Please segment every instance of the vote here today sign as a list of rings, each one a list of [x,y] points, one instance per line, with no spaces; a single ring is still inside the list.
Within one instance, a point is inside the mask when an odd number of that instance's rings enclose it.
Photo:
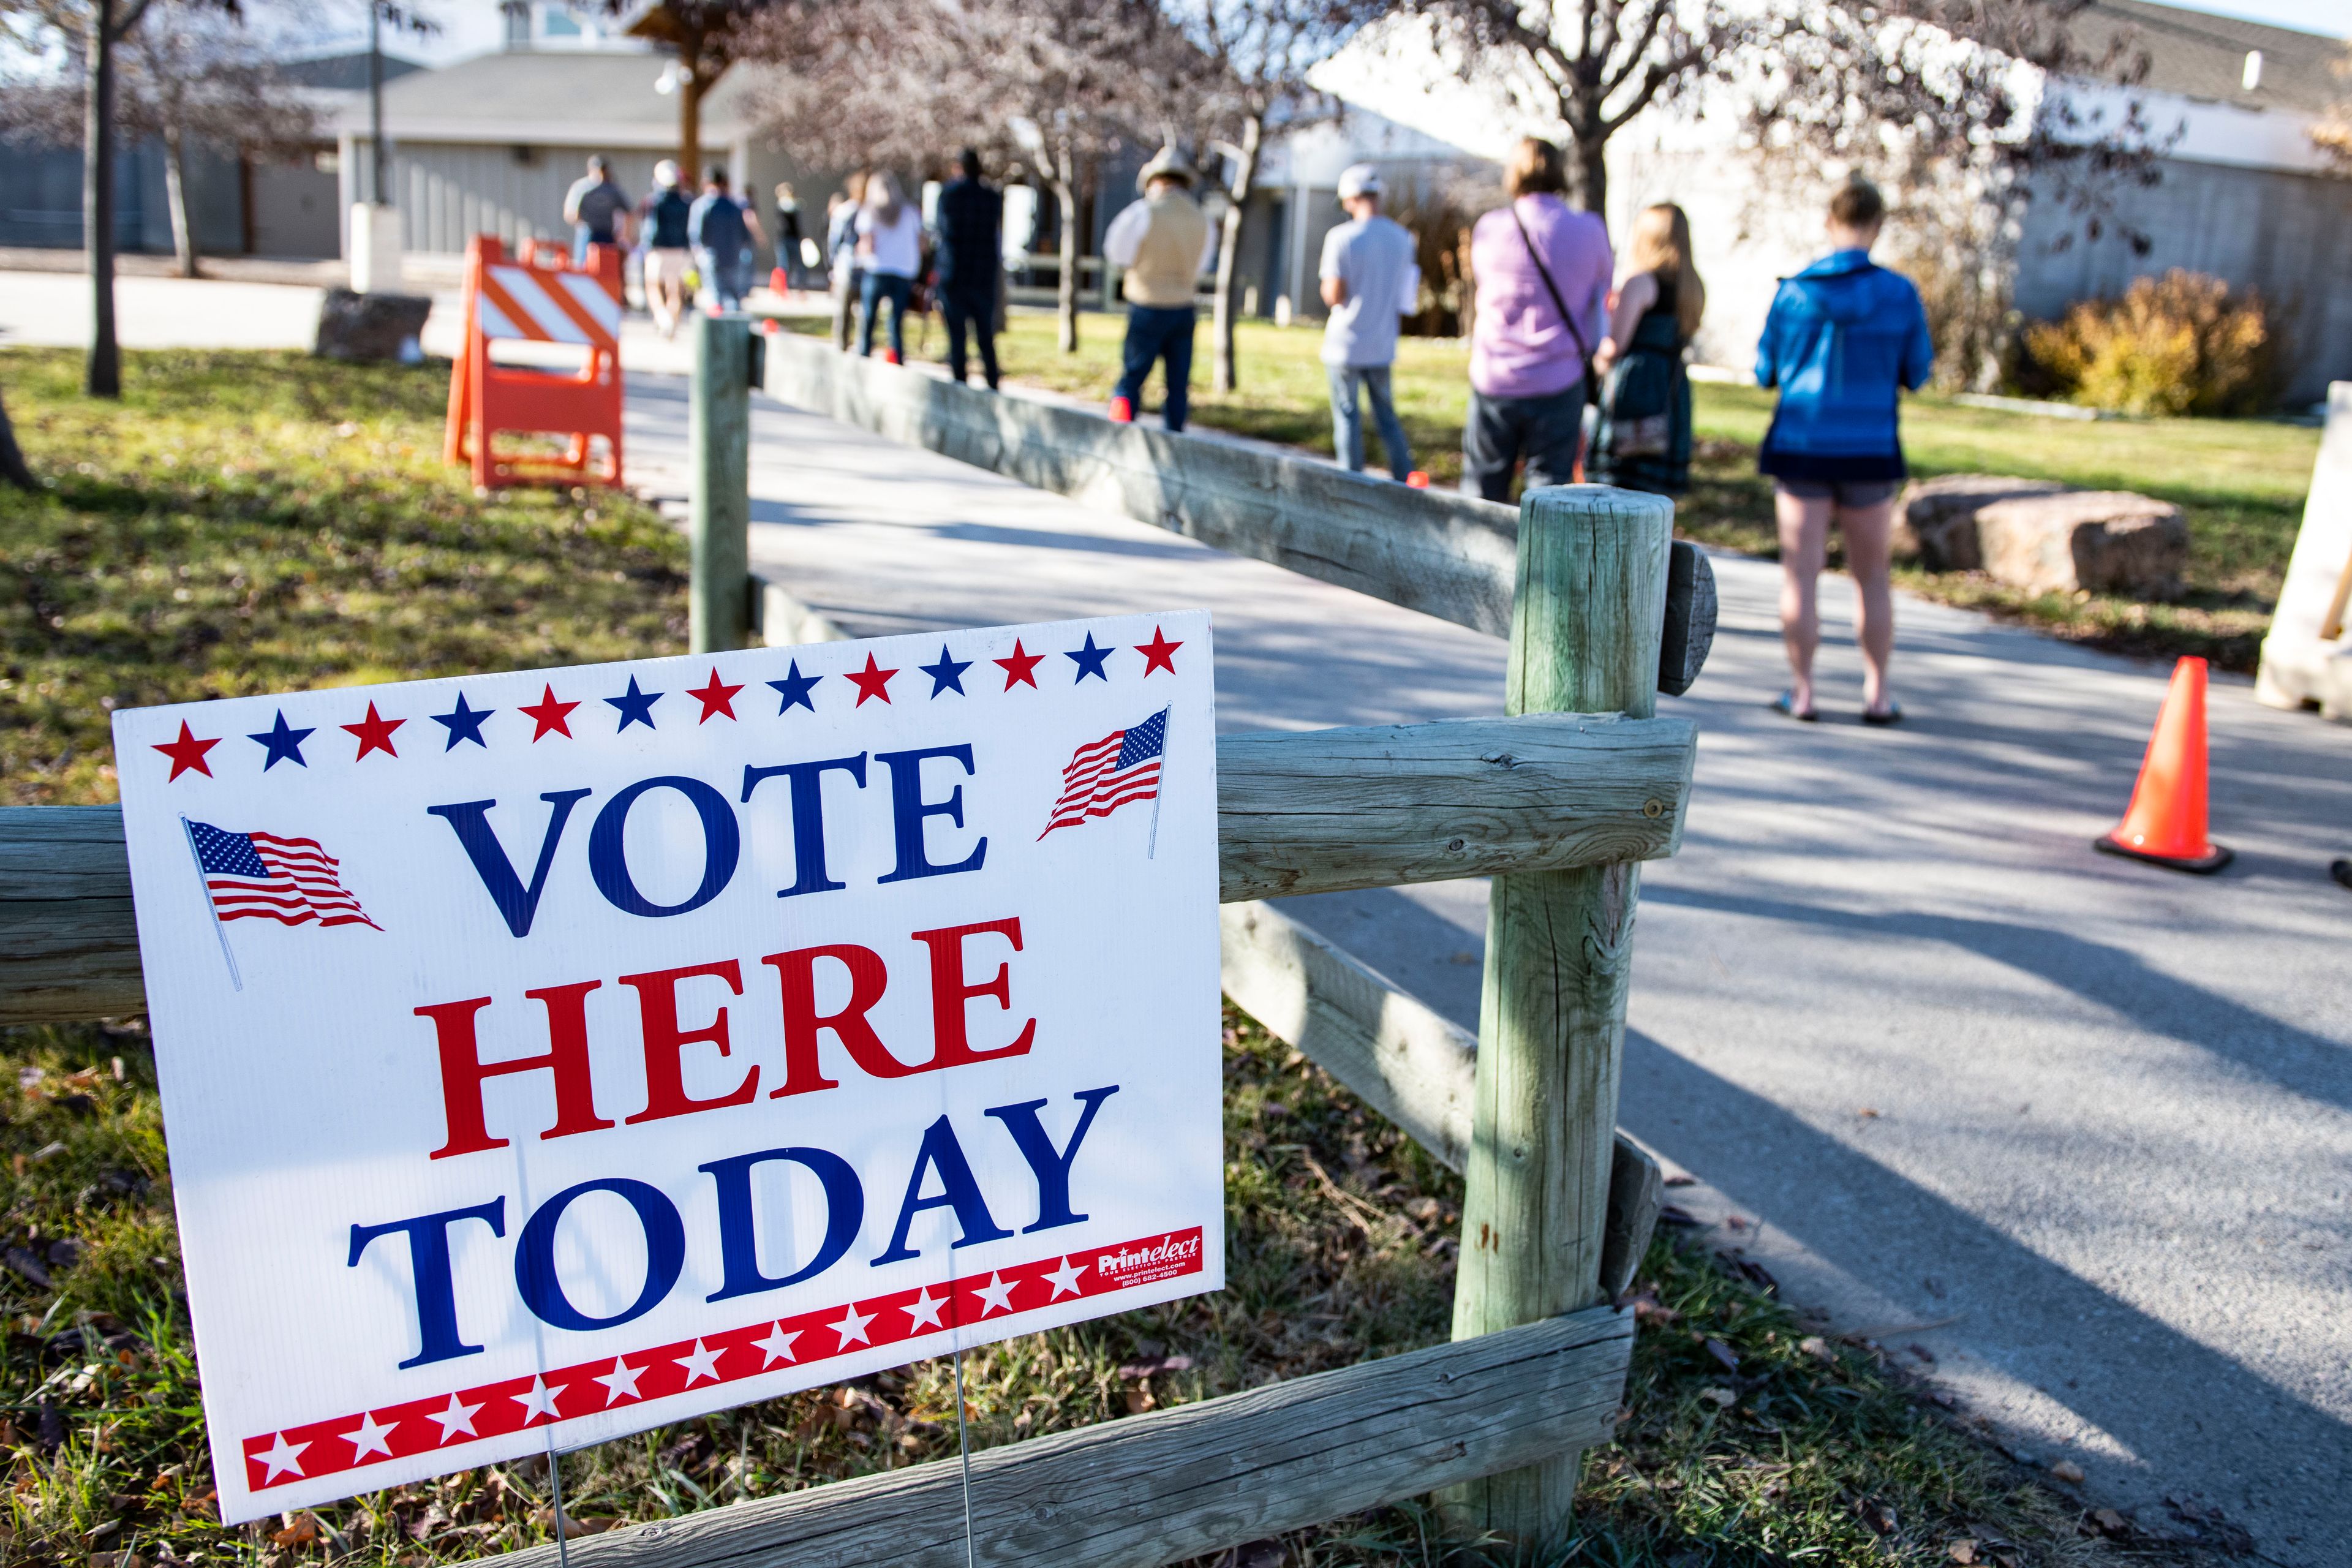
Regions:
[[[117,712],[114,733],[147,989],[221,1510],[233,1522],[558,1446],[565,1448],[968,1346],[1222,1287],[1222,1144],[1213,679],[1208,617],[1192,611],[251,698]]]

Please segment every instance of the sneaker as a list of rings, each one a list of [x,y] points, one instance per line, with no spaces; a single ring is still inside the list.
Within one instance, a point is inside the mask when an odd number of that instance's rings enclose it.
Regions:
[[[1124,396],[1115,396],[1110,399],[1108,416],[1111,422],[1121,424],[1132,424],[1134,414],[1130,400]]]

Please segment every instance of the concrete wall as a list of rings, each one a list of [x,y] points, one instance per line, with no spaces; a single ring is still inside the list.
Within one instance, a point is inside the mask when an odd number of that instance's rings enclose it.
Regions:
[[[2352,183],[2321,175],[2166,159],[2158,185],[2118,192],[2119,217],[2154,240],[2148,255],[2136,256],[2126,239],[2111,231],[2097,241],[2085,241],[2062,211],[2030,212],[2017,270],[2016,303],[2028,318],[2054,318],[2077,299],[2119,296],[2133,279],[2182,267],[2260,290],[2272,306],[2288,357],[2285,399],[2294,406],[2324,399],[2331,381],[2352,376]]]
[[[1513,509],[1450,492],[1421,490],[1253,447],[1111,423],[1097,415],[952,384],[917,371],[840,354],[820,340],[782,332],[767,340],[766,391],[786,402],[1198,540],[1496,636],[1507,636],[1516,569],[1517,516]]]

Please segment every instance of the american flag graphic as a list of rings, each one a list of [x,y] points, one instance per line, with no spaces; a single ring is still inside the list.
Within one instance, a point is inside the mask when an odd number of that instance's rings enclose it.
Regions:
[[[1164,708],[1138,725],[1111,732],[1102,740],[1079,747],[1063,771],[1063,790],[1055,804],[1040,839],[1057,828],[1077,825],[1089,818],[1106,816],[1124,805],[1158,797],[1170,709]]]
[[[337,861],[314,839],[283,837],[263,831],[230,832],[205,823],[186,820],[188,837],[217,919],[267,918],[289,925],[315,922],[327,926],[363,923],[380,930],[339,880]]]

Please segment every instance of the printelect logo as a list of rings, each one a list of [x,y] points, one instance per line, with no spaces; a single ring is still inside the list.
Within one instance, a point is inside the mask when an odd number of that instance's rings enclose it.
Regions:
[[[1117,1277],[1142,1270],[1157,1272],[1169,1269],[1171,1265],[1179,1267],[1197,1259],[1202,1243],[1200,1234],[1194,1232],[1180,1237],[1171,1237],[1148,1247],[1133,1248],[1123,1247],[1117,1252],[1098,1254],[1097,1267],[1099,1276]]]

